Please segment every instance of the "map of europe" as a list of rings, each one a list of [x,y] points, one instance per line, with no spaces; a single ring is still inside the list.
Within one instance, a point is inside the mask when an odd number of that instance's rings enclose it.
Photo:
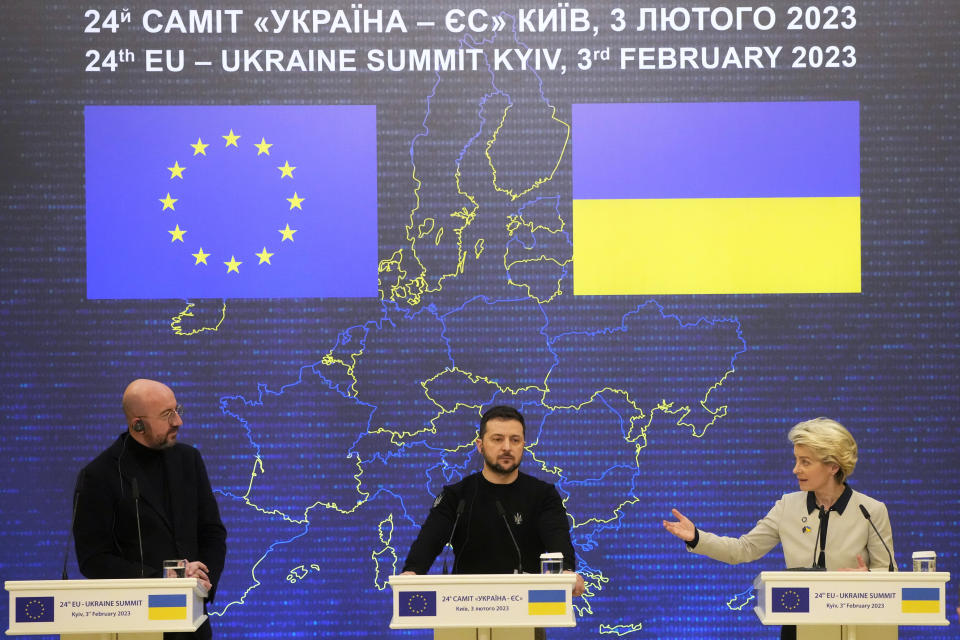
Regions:
[[[405,213],[380,210],[379,310],[343,328],[319,359],[304,360],[282,384],[262,382],[254,392],[221,396],[220,409],[229,424],[231,483],[217,488],[231,538],[231,556],[211,612],[219,629],[241,628],[260,611],[283,612],[264,634],[335,633],[345,637],[385,633],[390,605],[387,578],[400,570],[408,547],[440,489],[480,468],[474,445],[479,414],[494,403],[519,407],[528,422],[523,470],[557,485],[570,516],[573,542],[588,590],[575,601],[580,634],[624,635],[643,629],[644,607],[633,604],[622,569],[623,539],[663,461],[655,453],[665,434],[697,440],[709,437],[727,415],[722,393],[735,377],[737,357],[748,348],[737,317],[681,317],[654,299],[576,297],[573,288],[574,251],[570,216],[570,127],[535,70],[495,71],[490,67],[474,72],[440,73],[423,103],[422,126],[410,142],[408,175],[411,208]],[[173,330],[184,336],[217,329],[230,316],[230,301],[189,305],[174,319]],[[525,47],[516,33],[503,32],[484,41],[464,37],[459,46],[489,50],[499,46]],[[358,610],[370,614],[343,616],[337,624],[322,612]],[[680,239],[650,238],[649,242],[676,242]]]

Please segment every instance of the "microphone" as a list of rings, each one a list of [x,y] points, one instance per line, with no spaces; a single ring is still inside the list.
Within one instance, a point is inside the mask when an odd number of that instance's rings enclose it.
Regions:
[[[821,568],[825,568],[825,551],[820,547],[820,555],[818,560],[817,550],[820,545],[820,535],[823,524],[823,520],[827,517],[827,512],[824,511],[822,507],[819,507],[818,529],[817,529],[815,545],[813,559],[811,567],[815,569]]]
[[[507,520],[505,511],[500,500],[496,500],[495,504],[498,512],[504,522],[516,551],[518,558],[518,562],[517,569],[515,569],[514,573],[519,574],[523,573],[522,566],[522,556],[521,552],[508,521]]]
[[[83,468],[78,474],[75,486],[70,526],[64,552],[62,573],[61,580],[69,580],[67,569],[67,565],[69,553],[69,543],[72,536],[78,508],[79,496],[83,489],[83,484],[85,476]]]
[[[139,499],[140,497],[137,480],[134,476],[131,480],[133,498],[135,502],[135,508],[138,537],[140,560],[140,577],[144,578],[144,561],[141,526],[139,507]]]
[[[452,540],[460,518],[464,510],[466,502],[464,498],[461,498],[456,509],[456,514],[449,538],[445,546],[452,546]],[[448,573],[447,568],[447,559],[445,554],[443,565],[443,574],[445,575]],[[453,570],[456,571],[456,555],[455,557]]]
[[[868,511],[862,504],[858,504],[859,508],[865,519],[866,519],[881,542],[885,550],[887,551],[889,560],[888,570],[893,573],[896,569],[894,563],[892,554],[889,548],[885,542],[874,524]]]

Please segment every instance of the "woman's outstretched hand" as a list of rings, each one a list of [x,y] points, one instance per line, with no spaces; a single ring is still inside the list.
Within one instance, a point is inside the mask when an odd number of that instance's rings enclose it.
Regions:
[[[693,523],[675,508],[671,510],[674,517],[678,520],[674,521],[663,520],[663,525],[666,530],[675,536],[687,542],[691,541],[695,538],[696,529]]]

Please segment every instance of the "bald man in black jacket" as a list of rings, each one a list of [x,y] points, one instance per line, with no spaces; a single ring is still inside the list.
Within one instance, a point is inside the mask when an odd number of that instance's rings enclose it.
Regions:
[[[76,551],[81,573],[88,578],[161,578],[163,560],[187,559],[186,577],[196,577],[208,590],[207,602],[212,602],[224,564],[226,551],[226,533],[202,458],[195,448],[176,442],[182,422],[179,406],[171,389],[162,383],[150,380],[134,380],[123,395],[123,408],[128,427],[111,446],[83,469],[78,483],[79,494],[74,527]],[[207,620],[195,634],[165,634],[165,638],[191,637],[211,638],[210,624]],[[139,516],[142,539],[142,564],[138,529],[135,493],[139,495]]]

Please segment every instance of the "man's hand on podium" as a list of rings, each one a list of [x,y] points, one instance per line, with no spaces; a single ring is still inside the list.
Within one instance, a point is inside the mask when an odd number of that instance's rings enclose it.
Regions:
[[[198,578],[200,582],[208,591],[211,589],[212,585],[208,577],[207,572],[209,571],[205,564],[199,561],[187,561],[185,572],[185,577],[193,577]]]
[[[583,594],[585,590],[585,582],[580,574],[575,574],[576,578],[576,582],[573,588],[572,593],[572,597],[577,597]],[[573,573],[572,571],[568,570],[564,570],[564,573]]]

